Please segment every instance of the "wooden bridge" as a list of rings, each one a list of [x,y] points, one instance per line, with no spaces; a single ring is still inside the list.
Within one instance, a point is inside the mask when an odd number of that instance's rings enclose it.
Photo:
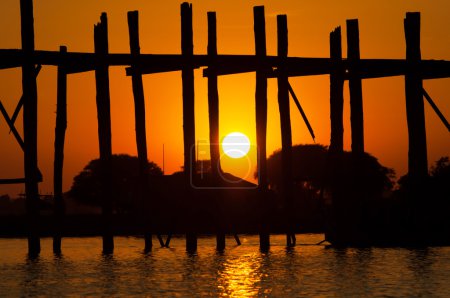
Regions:
[[[11,118],[0,103],[1,111],[15,137],[24,150],[25,178],[2,179],[0,183],[25,183],[29,254],[34,255],[40,253],[39,222],[39,202],[38,183],[42,180],[37,161],[37,89],[36,78],[42,65],[57,65],[57,113],[55,133],[54,188],[56,227],[64,217],[64,206],[62,192],[62,175],[66,122],[66,101],[67,75],[95,70],[99,145],[102,168],[103,224],[103,252],[112,253],[114,246],[111,225],[113,209],[111,201],[111,129],[109,80],[108,67],[113,66],[126,66],[126,75],[131,76],[134,97],[136,138],[139,162],[139,199],[147,202],[146,187],[148,178],[144,98],[142,75],[181,70],[182,78],[185,187],[187,194],[194,192],[189,183],[189,173],[195,172],[195,138],[194,105],[194,69],[204,67],[203,76],[208,77],[208,94],[212,176],[219,180],[219,121],[217,76],[256,71],[256,119],[257,145],[260,156],[258,167],[259,174],[258,189],[263,199],[267,191],[266,144],[267,101],[267,80],[275,77],[278,81],[278,96],[282,138],[283,194],[286,199],[286,217],[291,220],[292,203],[291,130],[289,111],[289,92],[295,97],[287,79],[294,76],[330,75],[330,107],[331,127],[330,150],[332,156],[339,156],[343,151],[343,87],[345,79],[349,81],[351,114],[352,152],[357,156],[364,153],[362,79],[395,76],[405,76],[405,84],[409,145],[409,175],[418,179],[427,175],[428,168],[427,160],[423,96],[427,99],[449,129],[448,123],[422,87],[422,79],[450,78],[450,61],[422,60],[420,50],[420,13],[407,13],[405,19],[406,59],[360,59],[358,20],[347,20],[347,60],[342,57],[340,26],[330,33],[330,58],[316,58],[288,57],[287,16],[282,14],[277,17],[278,31],[278,56],[266,55],[266,42],[264,6],[254,7],[255,55],[221,55],[217,53],[216,30],[216,16],[214,12],[208,12],[208,47],[206,55],[193,55],[192,5],[185,3],[181,4],[181,55],[157,55],[140,53],[137,11],[128,12],[128,21],[131,53],[113,54],[108,53],[108,33],[107,16],[104,12],[94,30],[95,53],[68,52],[62,45],[59,52],[35,50],[34,38],[33,0],[20,0],[22,49],[0,49],[0,69],[21,67],[23,94]],[[260,234],[260,249],[268,249],[270,245],[270,226],[262,220]],[[197,231],[186,231],[186,249],[194,252],[197,248]],[[23,139],[14,126],[14,122],[23,106]],[[63,230],[58,228],[54,238],[54,252],[60,252]],[[217,230],[217,249],[222,250],[225,246],[225,232]],[[287,228],[287,246],[295,245],[295,230]],[[149,229],[145,234],[145,249],[150,250],[152,246],[152,236]],[[340,204],[336,197],[335,204]]]

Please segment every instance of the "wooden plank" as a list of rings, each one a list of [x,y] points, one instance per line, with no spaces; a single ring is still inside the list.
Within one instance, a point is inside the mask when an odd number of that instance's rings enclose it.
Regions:
[[[260,236],[260,249],[263,251],[267,251],[270,246],[269,228],[267,224],[267,218],[268,214],[267,205],[267,172],[266,149],[267,121],[267,83],[266,68],[264,64],[266,57],[265,17],[264,6],[255,6],[253,10],[254,16],[255,51],[255,56],[260,62],[259,66],[257,66],[256,73],[255,109],[256,111],[256,128],[257,150],[258,154],[257,161],[258,183],[258,188],[260,192],[262,201],[261,223]]]
[[[360,49],[359,44],[359,30],[357,18],[352,20],[347,20],[347,46],[348,68],[348,76],[350,92],[350,103],[351,125],[352,153],[360,155],[364,153],[364,135],[363,112],[362,85],[362,81],[359,72]]]
[[[440,60],[421,60],[418,67],[419,67],[419,71],[421,74],[422,80],[428,79],[432,79],[449,78],[450,76],[450,61]]]
[[[140,54],[139,33],[138,11],[130,11],[128,14],[128,23],[130,42],[130,51],[133,58],[133,63],[131,67],[133,67],[132,84],[134,100],[135,122],[136,140],[139,164],[139,182],[137,200],[142,207],[140,216],[144,225],[144,231],[145,246],[144,250],[147,252],[151,251],[153,245],[152,242],[152,234],[150,231],[149,215],[150,210],[148,186],[149,181],[148,177],[149,173],[148,166],[146,130],[145,101],[142,75],[136,70],[138,59]]]
[[[179,63],[172,65],[173,64],[168,64],[163,66],[157,65],[153,65],[145,67],[142,66],[142,64],[134,69],[138,70],[140,74],[153,74],[171,72],[175,71],[179,71],[183,69],[182,63],[178,64]],[[127,69],[126,67],[126,74],[127,76],[131,76],[133,71],[129,66]],[[195,66],[192,68],[199,68],[199,66]],[[142,69],[142,71],[140,70],[138,69]]]
[[[67,126],[67,76],[63,65],[59,65],[57,71],[57,106],[55,130],[54,155],[54,210],[55,220],[54,225],[55,232],[53,238],[53,249],[54,253],[59,254],[61,253],[61,247],[62,229],[65,211],[65,206],[63,198],[63,173],[64,151],[65,134]],[[60,46],[60,53],[67,53],[67,48],[64,46]]]
[[[39,176],[38,172],[37,153],[37,88],[35,72],[35,66],[32,60],[33,53],[35,49],[34,38],[33,0],[20,0],[21,18],[21,35],[24,60],[22,66],[22,85],[24,102],[23,111],[24,149],[24,161],[26,204],[28,231],[28,251],[30,256],[37,256],[40,252],[39,223],[39,197],[38,184]]]
[[[0,184],[21,184],[26,182],[26,179],[24,178],[11,178],[9,179],[0,179]]]
[[[405,87],[406,105],[408,132],[409,139],[408,140],[409,147],[408,162],[408,174],[415,179],[421,180],[428,175],[427,151],[426,138],[425,121],[424,106],[422,93],[423,89],[422,79],[418,69],[421,60],[420,39],[420,13],[407,13],[404,22],[406,45],[406,59],[408,64],[408,68],[405,77]]]
[[[213,70],[213,69],[209,67],[204,69],[203,72],[203,77],[216,76],[239,74],[247,73],[255,71],[256,65],[220,65]],[[212,62],[212,64],[216,64],[218,62],[214,61],[216,62]]]
[[[193,38],[192,15],[192,5],[186,2],[181,4],[181,46],[182,54],[186,62],[183,66],[182,71],[182,84],[183,106],[183,124],[184,146],[184,164],[185,186],[189,194],[187,198],[193,200],[193,191],[190,184],[190,175],[195,175],[196,172],[195,165],[196,158],[195,153],[195,124],[194,101],[194,81],[193,52]],[[186,233],[186,250],[189,252],[195,252],[197,249],[197,236],[194,230]],[[192,216],[193,210],[190,211],[189,217]],[[189,205],[190,209],[192,209],[193,205]]]
[[[286,237],[287,241],[287,246],[290,247],[295,245],[295,233],[293,227],[294,223],[293,216],[293,184],[292,161],[292,137],[290,116],[289,93],[289,85],[288,78],[285,72],[286,60],[288,53],[288,40],[287,17],[286,15],[278,15],[277,18],[278,42],[278,55],[280,59],[280,63],[278,66],[278,76],[277,80],[278,84],[278,102],[280,117],[280,122],[282,145],[282,179],[281,192],[284,202],[284,210],[287,220],[288,229]]]
[[[96,86],[96,100],[98,124],[99,150],[100,154],[101,174],[102,215],[103,217],[103,253],[108,254],[112,253],[114,249],[114,243],[112,229],[112,205],[113,193],[111,187],[112,183],[111,171],[112,167],[111,162],[112,155],[111,138],[110,94],[109,87],[109,74],[108,65],[105,59],[108,52],[108,41],[107,18],[106,13],[101,13],[100,23],[94,26],[94,39],[96,58],[97,63],[95,72]]]
[[[58,52],[37,50],[33,55],[34,62],[38,64],[56,66],[63,62],[67,68],[67,73],[74,73],[95,70],[95,53],[87,53],[75,52],[67,53],[67,58],[63,59]],[[406,59],[361,59],[359,64],[360,78],[377,78],[404,75],[406,71]],[[140,54],[139,61],[141,74],[147,74],[181,70],[186,62],[182,55],[172,54]],[[289,77],[296,76],[323,75],[329,74],[331,70],[331,62],[329,58],[287,57],[288,63],[286,71]],[[255,71],[261,60],[253,55],[217,55],[215,63],[216,67],[216,75],[224,75],[251,72]],[[450,77],[450,61],[440,60],[421,60],[420,67],[423,79],[437,79]],[[20,67],[25,59],[22,50],[14,49],[0,49],[0,69]],[[131,56],[127,54],[108,54],[105,59],[109,66],[131,66]],[[195,68],[208,66],[211,62],[207,55],[193,55],[190,60]],[[269,73],[268,77],[276,77],[276,73],[272,73],[271,68],[278,66],[278,56],[266,56],[264,63]],[[127,75],[132,76],[131,69],[127,68]],[[344,58],[343,63],[346,69],[347,62]],[[204,69],[204,76],[207,76],[208,70]]]

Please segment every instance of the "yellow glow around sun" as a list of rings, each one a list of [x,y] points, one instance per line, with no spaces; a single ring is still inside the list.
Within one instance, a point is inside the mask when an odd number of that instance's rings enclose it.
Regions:
[[[228,156],[232,158],[240,158],[245,156],[249,152],[250,146],[250,142],[248,137],[242,133],[238,132],[232,132],[225,136],[222,141],[221,145],[224,153]]]

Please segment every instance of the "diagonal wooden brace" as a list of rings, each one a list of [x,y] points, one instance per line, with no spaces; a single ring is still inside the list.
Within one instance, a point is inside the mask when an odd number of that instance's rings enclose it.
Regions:
[[[445,117],[436,105],[428,93],[427,93],[425,89],[423,89],[423,94],[426,99],[431,106],[442,122],[446,127],[449,132],[450,132],[450,125],[448,121],[447,121]]]
[[[293,90],[289,82],[288,83],[289,93],[290,93],[297,107],[300,112],[303,119],[313,139],[314,142],[315,140],[315,136],[312,128],[305,113],[300,104],[298,99]]]
[[[16,129],[12,120],[12,119],[9,118],[9,116],[2,103],[0,99],[0,111],[2,114],[10,129],[20,146],[23,151],[24,149],[24,142],[22,138]]]
[[[2,114],[10,129],[17,141],[22,150],[24,150],[24,142],[22,138],[16,129],[12,120],[9,116],[0,99],[0,111]],[[19,179],[12,179],[8,180],[8,179],[4,180],[1,184],[7,184],[22,183],[22,179],[21,178]],[[42,182],[42,174],[38,168],[38,182]]]
[[[14,124],[23,105],[23,95],[22,95],[17,105],[12,117],[11,118],[11,122]],[[35,72],[35,76],[37,77],[42,67],[40,64],[36,67]]]

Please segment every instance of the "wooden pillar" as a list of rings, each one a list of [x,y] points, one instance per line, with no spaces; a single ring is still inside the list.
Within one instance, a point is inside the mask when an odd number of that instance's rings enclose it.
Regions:
[[[134,98],[135,114],[135,122],[136,140],[139,164],[139,176],[137,198],[137,202],[143,208],[139,208],[141,220],[144,227],[144,236],[145,246],[144,250],[147,252],[151,251],[152,247],[152,237],[148,220],[149,216],[149,200],[148,185],[149,181],[148,177],[149,173],[148,165],[147,148],[146,133],[145,102],[142,75],[138,69],[140,52],[138,11],[130,11],[128,14],[128,22],[130,42],[130,50],[132,57],[132,62],[131,66],[133,70],[132,79],[132,85]]]
[[[112,229],[112,203],[113,197],[111,172],[112,168],[111,161],[112,157],[111,134],[110,99],[109,82],[109,66],[106,59],[108,54],[108,41],[107,18],[106,13],[102,13],[100,23],[94,26],[94,38],[96,61],[95,77],[96,81],[96,98],[98,125],[99,146],[101,170],[101,188],[102,202],[103,228],[103,253],[106,254],[112,253],[114,249],[114,245]]]
[[[20,0],[21,18],[21,32],[22,48],[24,55],[24,61],[22,65],[22,84],[24,104],[23,109],[24,151],[24,164],[25,182],[26,206],[28,233],[28,251],[30,256],[37,256],[40,252],[39,223],[39,199],[38,184],[39,176],[37,160],[37,90],[35,67],[33,60],[33,56],[35,48],[34,37],[33,0]]]
[[[214,187],[215,186],[219,186],[221,173],[220,160],[219,135],[219,109],[218,86],[218,78],[215,71],[214,59],[217,57],[217,40],[216,17],[216,12],[207,12],[208,26],[208,47],[207,51],[211,62],[208,66],[209,71],[208,76],[208,102],[210,139],[211,174]],[[218,231],[216,237],[216,249],[219,251],[224,251],[226,243],[225,238],[225,234],[223,230],[222,218],[220,218],[220,209],[217,220],[218,222],[217,227]],[[220,197],[216,197],[216,199],[220,201]],[[216,196],[220,196],[218,192]]]
[[[348,73],[350,93],[350,104],[352,151],[352,187],[347,193],[347,197],[345,200],[341,215],[345,225],[344,230],[349,238],[363,240],[366,236],[366,229],[368,217],[367,215],[369,210],[367,191],[362,187],[365,168],[364,170],[362,159],[365,151],[364,146],[363,102],[362,91],[362,80],[360,76],[359,66],[360,60],[359,31],[358,22],[357,18],[352,20],[347,20],[347,45]]]
[[[216,18],[216,12],[207,12],[208,22],[208,55],[211,62],[208,66],[208,106],[209,116],[210,138],[211,171],[213,178],[217,181],[221,173],[219,139],[219,108],[218,85],[218,78],[216,72],[214,59],[217,57],[217,41]]]
[[[407,13],[404,21],[404,25],[406,44],[406,52],[407,70],[405,76],[405,92],[408,133],[408,176],[407,193],[410,213],[409,220],[409,227],[412,232],[415,239],[421,240],[426,239],[428,234],[429,220],[429,213],[423,203],[427,195],[427,184],[428,168],[425,119],[423,97],[423,87],[422,78],[420,70],[421,57],[420,42],[420,13]]]
[[[182,71],[183,118],[184,150],[184,166],[185,186],[187,190],[187,196],[191,201],[193,198],[193,190],[190,184],[190,175],[195,175],[195,125],[194,102],[194,79],[193,56],[193,37],[192,14],[192,5],[186,2],[181,4],[181,41],[182,55],[184,59],[184,65]],[[195,252],[197,249],[197,234],[192,230],[187,232],[186,237],[186,250],[189,252]],[[193,210],[194,207],[191,204],[189,209]]]
[[[416,179],[422,179],[427,176],[428,172],[426,135],[423,96],[422,90],[423,90],[422,78],[420,72],[421,53],[420,46],[420,13],[407,13],[404,22],[406,45],[407,72],[405,76],[405,88],[406,102],[407,120],[409,141],[408,166],[408,173],[411,178]]]
[[[262,210],[262,225],[260,233],[260,246],[261,250],[267,250],[270,246],[270,241],[269,230],[267,224],[267,176],[266,153],[267,118],[267,70],[265,66],[266,50],[265,19],[264,6],[256,6],[254,9],[254,23],[255,45],[255,51],[256,57],[260,60],[259,67],[256,71],[256,85],[255,98],[256,120],[258,163],[257,167],[258,175],[258,189],[261,194],[263,207]]]
[[[53,251],[56,255],[61,253],[61,248],[62,228],[64,221],[65,207],[63,197],[63,173],[64,151],[65,134],[67,126],[67,76],[64,58],[62,60],[58,66],[57,73],[57,106],[55,131],[54,154],[54,199],[55,231],[53,239]],[[60,49],[61,57],[64,57],[67,52],[67,48],[61,45]]]
[[[344,71],[342,65],[342,57],[341,34],[341,27],[337,27],[334,31],[330,33],[330,57],[333,65],[330,75],[330,113],[331,133],[330,146],[329,151],[335,153],[343,153],[343,100]]]
[[[286,59],[288,55],[288,40],[287,17],[286,15],[278,15],[277,18],[278,42],[278,55],[279,59],[278,72],[278,101],[280,117],[282,146],[282,184],[281,193],[284,200],[284,205],[287,222],[287,246],[290,247],[295,245],[295,237],[293,215],[293,199],[292,150],[292,137],[290,115],[288,77],[285,71],[286,63]]]
[[[363,114],[362,87],[362,81],[359,75],[360,47],[359,46],[359,32],[358,21],[356,18],[351,20],[347,20],[347,55],[349,68],[348,70],[350,94],[350,104],[351,124],[352,152],[358,155],[362,155],[364,152],[364,137]]]
[[[331,134],[329,152],[329,178],[331,182],[332,204],[331,225],[326,228],[326,239],[333,242],[337,239],[335,234],[339,232],[342,225],[343,207],[343,201],[344,197],[342,193],[342,186],[339,182],[338,178],[342,169],[343,139],[343,108],[344,98],[343,94],[344,82],[344,69],[342,63],[342,53],[341,28],[338,27],[330,33],[330,57],[332,64],[332,68],[330,74],[330,114]]]

